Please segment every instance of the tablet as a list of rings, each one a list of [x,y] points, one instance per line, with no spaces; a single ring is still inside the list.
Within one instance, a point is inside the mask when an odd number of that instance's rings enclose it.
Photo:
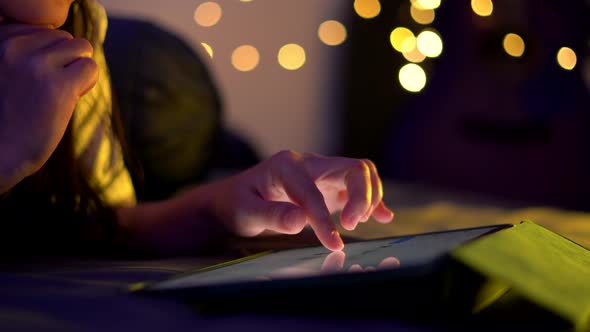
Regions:
[[[154,295],[163,295],[187,300],[205,307],[218,308],[243,308],[292,309],[298,300],[309,302],[319,296],[346,301],[352,297],[386,296],[391,293],[392,298],[402,299],[406,297],[404,304],[407,310],[409,302],[416,301],[418,295],[428,296],[432,300],[444,292],[444,278],[440,278],[441,267],[453,248],[511,226],[510,224],[479,227],[358,241],[346,244],[342,252],[332,252],[321,246],[317,246],[265,252],[191,272],[180,274],[164,280],[133,285],[133,292]],[[313,310],[313,304],[304,307]],[[355,307],[349,303],[346,308]],[[362,308],[368,309],[365,303]]]

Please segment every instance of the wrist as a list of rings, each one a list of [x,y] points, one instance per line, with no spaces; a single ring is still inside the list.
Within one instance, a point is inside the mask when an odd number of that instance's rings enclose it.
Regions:
[[[164,256],[180,254],[205,252],[216,249],[223,245],[228,233],[224,225],[220,222],[218,215],[214,213],[213,204],[213,191],[217,191],[216,184],[208,184],[195,187],[172,198],[155,202],[145,202],[129,207],[120,207],[116,209],[117,222],[132,247],[138,248],[139,252]]]
[[[192,202],[200,202],[201,209],[214,221],[227,230],[233,232],[234,228],[232,222],[235,218],[235,209],[232,205],[233,198],[235,195],[234,190],[235,186],[236,176],[231,176],[221,180],[217,180],[194,188],[193,192],[190,193]]]

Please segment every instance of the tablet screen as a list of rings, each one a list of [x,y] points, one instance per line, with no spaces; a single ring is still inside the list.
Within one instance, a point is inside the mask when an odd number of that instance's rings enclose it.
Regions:
[[[262,254],[236,263],[196,272],[190,274],[156,283],[149,288],[156,290],[179,289],[241,282],[271,280],[337,273],[352,273],[372,271],[382,269],[394,269],[428,264],[461,244],[490,232],[506,227],[507,225],[490,226],[433,233],[429,233],[384,239],[360,241],[346,244],[343,251],[333,252],[321,246],[286,250]]]

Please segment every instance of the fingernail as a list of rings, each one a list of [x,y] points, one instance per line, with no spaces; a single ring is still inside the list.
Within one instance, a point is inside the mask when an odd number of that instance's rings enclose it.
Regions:
[[[342,250],[340,249],[344,248],[344,243],[338,231],[337,230],[333,230],[331,233],[332,237],[337,241],[338,245],[339,248],[335,250]]]

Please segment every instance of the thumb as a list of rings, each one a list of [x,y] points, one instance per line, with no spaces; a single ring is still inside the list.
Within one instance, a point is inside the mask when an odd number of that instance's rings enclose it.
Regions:
[[[291,203],[275,201],[269,201],[262,199],[256,199],[249,203],[250,214],[246,218],[244,225],[251,230],[269,230],[286,234],[296,234],[301,232],[307,223],[307,218],[304,210],[300,207]]]

